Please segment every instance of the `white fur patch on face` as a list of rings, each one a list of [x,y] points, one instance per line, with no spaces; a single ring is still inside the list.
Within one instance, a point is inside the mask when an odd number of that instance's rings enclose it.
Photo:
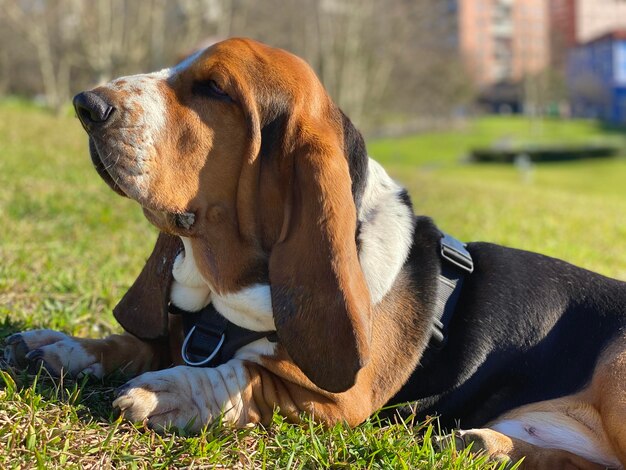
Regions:
[[[121,77],[103,86],[125,97],[116,103],[116,111],[119,121],[113,130],[102,144],[96,142],[103,163],[114,179],[128,180],[125,185],[122,180],[121,188],[132,198],[137,199],[143,198],[150,187],[150,168],[158,154],[158,146],[165,132],[168,111],[162,87],[171,75],[171,69],[165,69],[158,72]]]
[[[370,158],[368,165],[368,174],[358,218],[361,230],[359,236],[360,248],[359,257],[361,265],[370,293],[373,304],[377,304],[384,297],[391,287],[407,258],[413,242],[413,234],[415,217],[411,208],[403,202],[403,195],[404,189],[391,179],[379,163]]]
[[[489,427],[507,436],[519,439],[539,447],[559,449],[571,452],[593,462],[612,468],[620,468],[620,463],[616,456],[609,451],[605,443],[609,441],[603,436],[597,436],[586,426],[572,417],[556,412],[534,412],[525,414],[517,419],[509,419],[501,421]]]

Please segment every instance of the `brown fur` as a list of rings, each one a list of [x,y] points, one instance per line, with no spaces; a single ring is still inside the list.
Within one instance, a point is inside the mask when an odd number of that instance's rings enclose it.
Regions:
[[[270,419],[273,408],[277,405],[285,415],[297,420],[302,412],[310,413],[322,422],[333,423],[344,421],[351,425],[359,424],[388,401],[391,394],[401,387],[416,364],[410,359],[413,355],[405,349],[407,338],[415,339],[414,343],[416,348],[420,347],[418,338],[424,338],[424,333],[418,325],[415,330],[400,331],[395,327],[407,311],[421,308],[415,296],[410,293],[410,284],[406,275],[401,273],[393,291],[374,307],[370,348],[372,352],[369,363],[358,373],[356,384],[346,392],[333,394],[316,387],[283,351],[275,357],[267,357],[263,359],[261,368],[257,365],[248,365],[252,388],[263,386],[260,390],[254,390],[252,407],[266,412],[258,417],[259,422],[265,423]]]
[[[510,463],[512,464],[522,459],[523,461],[519,468],[525,470],[597,470],[604,469],[604,466],[590,462],[584,458],[563,450],[541,448],[517,439],[509,437],[487,428],[465,432],[456,436],[455,449],[462,450],[471,444],[473,452],[486,452],[492,460]]]
[[[180,161],[170,163],[194,174],[202,167],[198,180],[203,181],[192,200],[173,203],[170,208],[188,207],[205,215],[189,235],[151,217],[163,230],[190,236],[201,272],[220,292],[237,291],[257,276],[262,277],[267,262],[275,318],[282,346],[276,356],[264,358],[261,365],[248,364],[249,388],[243,395],[247,412],[244,421],[268,423],[275,407],[295,421],[303,411],[313,414],[319,420],[330,423],[343,421],[356,425],[385,403],[407,378],[415,366],[404,351],[404,345],[425,337],[424,332],[401,332],[394,328],[400,317],[420,308],[402,274],[388,296],[370,313],[369,296],[359,267],[354,241],[341,239],[341,233],[355,233],[355,210],[350,195],[350,180],[345,160],[335,156],[341,152],[341,128],[338,112],[309,68],[294,56],[247,41],[236,41],[210,49],[189,71],[183,80],[193,80],[211,68],[224,72],[216,81],[241,107],[219,104],[219,121],[212,118],[216,111],[204,109],[174,89],[177,100],[196,111],[202,122],[190,118],[187,108],[180,109],[172,119],[185,123],[177,144]],[[624,396],[624,355],[614,354],[608,360],[612,367],[601,368],[589,389],[581,395],[520,408],[501,418],[507,420],[548,406],[556,420],[565,415],[569,421],[563,426],[578,426],[618,453],[623,463],[625,450],[624,416],[614,411]],[[539,448],[489,429],[466,434],[466,440],[479,440],[491,455],[515,460],[526,456],[525,468],[596,468],[581,458],[564,451]],[[268,162],[259,159],[263,124],[279,118],[282,107],[291,109],[283,124],[283,138],[272,141]],[[345,377],[332,373],[332,362],[338,358],[357,375],[355,385],[342,393],[330,393],[317,387],[310,378],[338,391],[350,386]],[[323,317],[324,312],[342,309],[338,304],[329,309],[336,291],[342,292],[342,302],[346,302],[346,314]],[[178,178],[163,179],[156,192],[170,194],[178,188]],[[191,125],[212,128],[211,139],[202,137]],[[263,71],[251,55],[261,56],[273,66]],[[202,164],[181,158],[197,151]],[[602,378],[621,370],[621,377]],[[333,330],[331,337],[319,328]],[[590,394],[598,386],[603,393]]]
[[[114,309],[114,315],[127,331],[145,339],[155,339],[167,335],[167,321],[169,296],[172,280],[172,268],[176,254],[183,248],[179,238],[161,232],[152,252],[139,276]],[[146,310],[152,314],[145,315]]]

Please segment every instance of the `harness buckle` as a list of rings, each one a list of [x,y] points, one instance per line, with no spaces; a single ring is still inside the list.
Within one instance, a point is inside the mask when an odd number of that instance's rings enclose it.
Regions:
[[[442,258],[468,273],[472,273],[474,269],[474,266],[472,258],[468,251],[466,250],[465,245],[456,239],[446,234],[444,234],[440,241],[441,253]]]
[[[192,360],[189,356],[188,349],[190,340],[192,336],[196,329],[197,325],[193,325],[186,336],[184,340],[183,344],[181,348],[181,355],[184,361],[187,365],[196,367],[204,365],[210,362],[217,354],[220,350],[225,340],[225,333],[221,333],[220,339],[214,350],[205,358],[199,361]]]

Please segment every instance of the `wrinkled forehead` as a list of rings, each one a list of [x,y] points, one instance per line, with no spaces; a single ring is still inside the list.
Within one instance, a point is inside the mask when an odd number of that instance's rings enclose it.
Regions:
[[[189,72],[193,65],[200,60],[207,51],[205,50],[200,50],[191,55],[175,66],[153,72],[121,77],[113,80],[105,85],[105,87],[115,91],[127,91],[140,95],[147,91],[152,87],[156,86],[156,82],[163,82],[162,85],[172,85],[179,79]]]
[[[151,73],[120,77],[101,88],[113,104],[123,112],[122,124],[127,126],[140,124],[145,121],[155,130],[163,129],[167,116],[165,110],[182,105],[187,107],[196,102],[192,86],[199,82],[214,81],[234,99],[247,109],[255,108],[266,117],[280,109],[293,108],[296,103],[307,103],[312,111],[322,109],[328,98],[323,87],[308,64],[293,54],[245,39],[230,39],[193,53],[175,66]]]
[[[122,77],[111,82],[105,87],[118,91],[140,92],[160,82],[171,87],[175,87],[194,80],[220,79],[227,83],[234,82],[246,82],[251,86],[258,85],[261,81],[265,87],[272,86],[300,87],[305,84],[312,85],[317,81],[316,76],[306,62],[289,52],[244,39],[231,39],[213,45],[192,54],[174,66],[155,72]]]
[[[234,75],[239,78],[243,75],[237,71],[245,67],[248,73],[255,59],[244,48],[235,48],[219,43],[210,47],[195,52],[174,66],[153,72],[120,77],[102,86],[112,91],[126,93],[131,93],[137,96],[154,94],[159,88],[162,92],[166,86],[172,89],[191,81],[212,78],[217,78],[221,75],[224,79]],[[209,77],[212,72],[213,76]]]
[[[318,80],[316,74],[303,59],[284,50],[246,39],[232,39],[215,44],[204,50],[197,52],[183,61],[174,68],[178,77],[186,77],[201,78],[211,73],[227,82],[234,81],[244,83],[258,91],[265,89],[298,88],[305,86],[310,87],[312,92],[317,86]]]

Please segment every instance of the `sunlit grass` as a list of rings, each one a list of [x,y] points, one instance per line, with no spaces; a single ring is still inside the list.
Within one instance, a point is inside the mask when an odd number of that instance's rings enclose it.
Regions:
[[[490,241],[552,255],[607,275],[626,279],[626,148],[626,131],[607,131],[593,122],[549,120],[534,128],[524,117],[479,119],[459,130],[376,141],[369,145],[370,153],[385,164],[390,173],[410,189],[416,212],[429,215],[445,230],[467,241],[476,240]],[[625,150],[621,157],[533,165],[529,172],[523,172],[512,164],[470,164],[462,157],[473,147],[500,141],[507,136],[523,141],[570,143],[577,142],[608,142]]]

